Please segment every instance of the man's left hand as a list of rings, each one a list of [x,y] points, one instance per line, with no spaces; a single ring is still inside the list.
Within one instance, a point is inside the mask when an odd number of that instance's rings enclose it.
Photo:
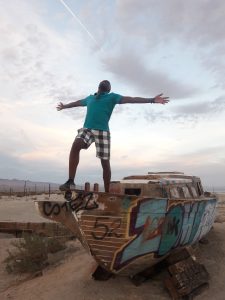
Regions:
[[[167,97],[163,96],[163,93],[160,94],[154,97],[154,101],[155,103],[164,104],[168,103],[170,101],[169,98],[170,97]]]

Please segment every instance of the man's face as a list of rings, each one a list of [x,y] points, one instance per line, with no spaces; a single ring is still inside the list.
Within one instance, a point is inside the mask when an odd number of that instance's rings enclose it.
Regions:
[[[100,82],[98,89],[100,92],[105,92],[109,93],[111,89],[111,85],[109,81],[108,80],[104,80]]]

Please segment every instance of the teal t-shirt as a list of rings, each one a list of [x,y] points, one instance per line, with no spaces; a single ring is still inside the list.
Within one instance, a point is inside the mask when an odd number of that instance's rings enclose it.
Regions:
[[[109,126],[108,124],[113,110],[116,104],[119,104],[122,97],[121,95],[114,93],[102,93],[98,95],[91,95],[80,101],[83,106],[87,106],[87,112],[84,124],[83,126],[84,128],[101,130],[105,131],[109,131]]]

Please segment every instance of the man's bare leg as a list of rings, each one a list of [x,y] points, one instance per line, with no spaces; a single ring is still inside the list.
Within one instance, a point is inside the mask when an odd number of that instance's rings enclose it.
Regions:
[[[109,188],[111,177],[111,172],[110,161],[108,160],[101,159],[101,162],[103,170],[103,177],[105,192],[109,192]]]
[[[76,173],[77,167],[79,163],[79,157],[80,151],[81,149],[85,149],[87,148],[87,144],[80,138],[77,138],[73,143],[72,147],[71,148],[69,159],[69,179],[73,179],[74,180]]]

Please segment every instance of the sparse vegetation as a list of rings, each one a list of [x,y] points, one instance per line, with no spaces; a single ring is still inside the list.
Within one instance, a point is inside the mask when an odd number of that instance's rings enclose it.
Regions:
[[[15,249],[12,251],[8,250],[8,256],[5,261],[6,265],[6,269],[8,273],[34,273],[38,271],[43,270],[48,264],[48,253],[54,253],[61,250],[65,249],[65,243],[54,238],[47,238],[36,234],[32,234],[24,233],[23,238],[18,241],[11,242]]]

